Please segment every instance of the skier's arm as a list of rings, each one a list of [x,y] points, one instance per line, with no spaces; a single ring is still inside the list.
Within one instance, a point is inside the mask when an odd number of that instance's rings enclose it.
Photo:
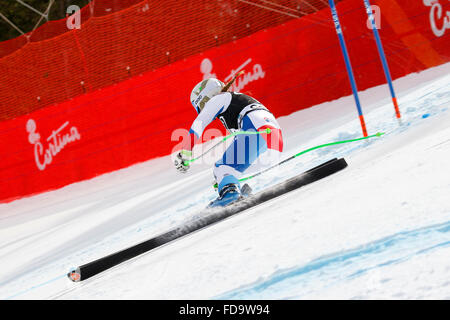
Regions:
[[[190,133],[195,135],[197,139],[201,137],[206,127],[220,114],[228,107],[231,101],[231,93],[223,93],[213,97],[211,100],[206,103],[205,107],[197,117],[194,121],[190,129]]]
[[[192,159],[193,157],[192,151],[195,144],[201,137],[205,129],[217,116],[228,108],[231,101],[231,94],[227,93],[223,93],[214,97],[209,101],[208,101],[203,109],[194,121],[189,131],[189,137],[186,139],[181,151],[177,155],[174,163],[177,170],[184,173],[189,169],[189,164],[187,161]]]
[[[228,108],[231,101],[231,93],[223,93],[213,97],[211,100],[206,103],[205,107],[197,117],[194,121],[189,131],[190,137],[189,135],[188,144],[185,149],[192,150],[195,143],[199,140],[203,133],[205,129],[216,117]]]

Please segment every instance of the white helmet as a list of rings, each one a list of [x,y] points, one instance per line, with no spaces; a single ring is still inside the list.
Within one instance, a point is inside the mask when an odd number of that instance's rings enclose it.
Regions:
[[[220,93],[225,86],[223,82],[219,80],[214,78],[209,78],[211,79],[206,79],[197,84],[194,88],[191,93],[190,99],[192,104],[198,113],[202,111],[205,105],[211,98]]]

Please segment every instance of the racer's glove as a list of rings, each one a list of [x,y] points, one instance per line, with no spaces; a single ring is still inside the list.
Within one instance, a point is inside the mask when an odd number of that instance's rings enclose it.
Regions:
[[[187,172],[190,167],[189,160],[193,159],[192,158],[192,151],[186,150],[181,150],[176,156],[175,161],[174,159],[174,164],[176,168],[179,172],[183,173]]]

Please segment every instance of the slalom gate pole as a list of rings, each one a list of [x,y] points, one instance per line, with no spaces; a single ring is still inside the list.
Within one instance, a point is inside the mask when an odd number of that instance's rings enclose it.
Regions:
[[[221,144],[230,138],[234,137],[238,135],[251,135],[266,134],[270,134],[271,132],[270,128],[268,128],[261,131],[241,131],[235,132],[222,138],[220,142],[219,142],[203,153],[199,156],[193,159],[184,161],[186,164],[190,164],[194,162],[202,157]]]
[[[389,68],[380,37],[373,13],[371,7],[369,0],[364,0],[365,7],[371,24],[373,33],[375,38],[378,51],[381,60],[385,75],[390,91],[395,111],[397,119],[399,119],[400,123],[401,116],[397,100],[392,82],[392,80]]]
[[[386,133],[382,132],[378,132],[376,134],[364,137],[353,139],[343,140],[324,144],[318,145],[314,147],[309,148],[299,152],[272,166],[254,174],[240,179],[238,180],[241,182],[249,180],[262,174],[283,164],[300,156],[304,154],[308,153],[317,149],[326,147],[336,145],[354,142],[370,139],[376,137],[380,137]],[[217,184],[214,184],[214,187],[217,188]]]
[[[338,36],[340,44],[344,58],[346,67],[354,97],[358,112],[364,138],[368,136],[365,122],[360,102],[358,94],[358,90],[356,84],[347,48],[345,42],[342,30],[336,8],[334,0],[329,0],[329,3],[331,10],[336,32]]]

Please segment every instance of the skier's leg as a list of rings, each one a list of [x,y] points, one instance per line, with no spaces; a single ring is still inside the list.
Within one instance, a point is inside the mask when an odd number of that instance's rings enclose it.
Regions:
[[[249,164],[245,169],[244,175],[249,175],[258,172],[279,162],[280,162],[281,155],[283,148],[283,140],[280,126],[273,115],[269,112],[263,110],[259,110],[248,114],[243,120],[242,125],[242,130],[247,131],[256,130],[260,132],[265,131],[267,128],[270,133],[264,133],[257,135],[258,139],[256,142],[258,152],[253,154],[255,159],[251,159]]]
[[[269,128],[270,134],[254,135],[237,135],[232,143],[225,152],[222,158],[215,164],[214,173],[218,187],[219,196],[218,201],[225,197],[237,200],[240,196],[240,187],[239,178],[244,174],[255,172],[271,165],[279,160],[280,154],[283,146],[281,132],[278,124],[271,113],[264,111],[254,111],[248,115],[256,114],[252,117],[244,116],[242,129],[245,131],[260,131]]]
[[[246,131],[251,130],[263,131],[266,129],[270,129],[268,134],[264,133],[260,135],[265,140],[267,148],[273,150],[277,151],[281,153],[283,150],[283,142],[281,128],[279,124],[275,118],[270,112],[263,110],[260,110],[249,113],[243,120],[242,123],[242,130]]]

